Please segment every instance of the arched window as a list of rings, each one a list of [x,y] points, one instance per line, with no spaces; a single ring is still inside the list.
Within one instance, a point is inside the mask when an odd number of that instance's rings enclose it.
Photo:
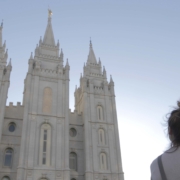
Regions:
[[[77,171],[77,157],[76,153],[72,152],[73,153],[70,153],[69,159],[70,157],[69,162],[70,169]]]
[[[103,119],[103,111],[102,106],[98,105],[97,108],[97,112],[98,120],[102,121]]]
[[[48,165],[46,166],[50,165],[50,157],[51,141],[51,126],[48,124],[44,124],[41,126],[40,137],[40,147],[39,160],[39,164],[42,165]]]
[[[10,148],[9,148],[5,150],[4,162],[4,166],[9,167],[11,166],[12,162],[13,154],[13,150]]]
[[[43,107],[42,111],[45,113],[50,113],[52,108],[52,89],[48,87],[47,86],[44,90],[43,97]]]
[[[99,144],[101,145],[105,145],[105,133],[103,129],[99,129],[98,131],[99,137]]]
[[[106,154],[105,153],[101,153],[100,156],[100,169],[103,170],[107,170],[107,161]]]
[[[1,179],[4,180],[9,180],[11,179],[7,176],[5,176]]]

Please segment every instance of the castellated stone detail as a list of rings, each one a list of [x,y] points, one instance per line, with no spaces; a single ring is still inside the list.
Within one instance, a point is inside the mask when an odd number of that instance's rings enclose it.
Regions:
[[[49,15],[44,37],[40,39],[35,49],[34,56],[32,52],[28,62],[28,70],[24,82],[23,103],[18,102],[15,106],[11,102],[6,106],[8,91],[10,84],[10,76],[12,68],[11,60],[8,60],[8,52],[6,49],[6,43],[2,41],[2,37],[3,23],[0,27],[0,180],[124,180],[121,155],[117,118],[115,98],[114,83],[112,77],[108,81],[105,67],[102,67],[101,60],[97,61],[92,44],[90,40],[88,59],[84,65],[80,80],[79,86],[75,88],[74,96],[75,100],[75,109],[72,113],[69,107],[69,88],[70,76],[69,78],[70,66],[67,60],[64,64],[64,55],[59,43],[59,41],[55,42],[52,26],[52,11],[49,10]]]

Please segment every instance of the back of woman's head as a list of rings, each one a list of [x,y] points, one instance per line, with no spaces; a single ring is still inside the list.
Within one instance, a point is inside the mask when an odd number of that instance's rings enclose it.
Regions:
[[[168,124],[169,136],[172,143],[171,146],[174,146],[179,147],[180,145],[180,103],[178,100],[177,105],[178,103],[178,108],[175,109],[171,112],[167,122]]]

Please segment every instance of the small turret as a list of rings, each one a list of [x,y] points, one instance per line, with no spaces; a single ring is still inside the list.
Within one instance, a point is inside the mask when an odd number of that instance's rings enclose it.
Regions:
[[[11,57],[7,67],[12,67],[11,61]]]
[[[6,77],[4,77],[6,81],[9,81],[10,80],[10,76],[12,68],[11,61],[11,57],[8,64],[4,69],[4,76]]]
[[[39,46],[42,44],[42,37],[40,35]]]
[[[68,69],[70,68],[69,64],[68,59],[67,59],[65,68]]]
[[[7,62],[8,54],[8,49],[6,49],[6,51],[4,55],[4,59],[3,62],[6,63]]]
[[[65,67],[65,75],[68,80],[69,78],[69,73],[70,67],[68,61],[68,59],[67,59]]]
[[[104,65],[103,68],[103,77],[106,78],[107,78],[107,76],[106,71]]]
[[[101,67],[101,62],[100,57],[98,63]]]
[[[6,41],[4,41],[3,48],[4,52],[6,48]]]
[[[60,46],[59,41],[58,39],[57,46],[59,49],[59,44]]]
[[[31,51],[30,59],[33,59],[33,53]]]
[[[112,78],[112,75],[110,75],[110,83],[109,84],[114,86],[114,82]]]
[[[109,89],[112,95],[115,95],[114,88],[114,82],[111,75],[110,76]]]
[[[63,63],[63,56],[64,58],[63,50],[61,49],[60,55],[60,59]]]

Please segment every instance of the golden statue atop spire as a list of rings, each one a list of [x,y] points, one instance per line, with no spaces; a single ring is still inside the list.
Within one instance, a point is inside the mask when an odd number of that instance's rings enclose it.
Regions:
[[[48,9],[48,16],[50,19],[53,14],[51,10],[52,9]]]

